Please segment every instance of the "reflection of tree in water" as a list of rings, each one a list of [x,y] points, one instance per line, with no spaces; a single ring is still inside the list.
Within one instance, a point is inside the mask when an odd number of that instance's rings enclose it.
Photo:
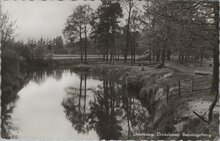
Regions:
[[[120,122],[117,118],[117,116],[121,116],[122,112],[119,106],[120,95],[118,95],[113,87],[115,86],[113,82],[105,81],[104,79],[103,83],[103,87],[99,87],[99,91],[95,91],[95,101],[91,102],[91,112],[90,114],[92,119],[90,123],[91,126],[96,130],[98,135],[99,135],[100,139],[119,139],[121,135],[122,126],[121,128],[120,123]]]
[[[134,137],[135,133],[146,133],[148,129],[148,126],[150,122],[148,112],[146,108],[144,107],[143,106],[140,101],[134,98],[130,95],[128,94],[127,89],[124,88],[123,91],[122,100],[122,104],[121,108],[125,111],[123,116],[122,119],[122,120],[126,121],[127,129],[127,139],[131,139]]]
[[[40,83],[44,82],[47,77],[50,76],[56,79],[57,80],[61,79],[63,71],[64,70],[46,71],[30,72],[24,73],[25,75],[24,77],[19,70],[19,66],[15,65],[14,63],[13,67],[6,65],[2,64],[5,66],[2,69],[2,74],[1,72],[2,78],[2,82],[1,87],[2,91],[1,100],[1,137],[6,139],[17,138],[16,134],[17,130],[17,128],[15,127],[11,118],[13,118],[11,116],[16,105],[16,102],[18,98],[19,98],[17,94],[20,89],[31,79],[37,83],[42,84]]]
[[[103,83],[103,87],[99,87],[99,90],[95,92],[95,101],[91,103],[91,114],[93,118],[91,119],[93,119],[91,123],[94,127],[99,135],[101,139],[132,139],[133,134],[136,133],[143,133],[147,128],[148,123],[149,125],[148,118],[148,113],[146,109],[147,108],[142,107],[141,103],[137,100],[130,96],[126,90],[126,88],[121,87],[117,84],[113,82],[104,80]]]
[[[2,100],[1,109],[2,107],[1,116],[1,137],[7,139],[16,138],[16,135],[14,135],[14,131],[16,131],[17,130],[13,123],[11,119],[11,115],[15,107],[15,103],[18,98],[18,97],[16,94],[10,101],[6,99],[10,99],[3,96],[2,95]]]
[[[80,87],[79,89],[72,87],[68,87],[67,92],[67,98],[63,100],[62,104],[65,109],[65,112],[68,119],[69,120],[71,121],[73,127],[80,133],[85,133],[89,131],[89,127],[88,122],[89,118],[87,117],[89,116],[86,112],[86,85],[87,75],[85,74],[80,76]],[[84,89],[82,88],[83,86],[83,77],[84,75]],[[84,104],[81,103],[82,99],[83,99]],[[84,91],[84,95],[83,93]]]
[[[12,132],[16,131],[16,128],[15,128],[11,119],[11,115],[15,106],[15,103],[18,98],[17,93],[17,91],[13,91],[9,92],[9,90],[6,94],[7,89],[6,91],[2,90],[1,101],[1,137],[4,138],[8,139],[13,138],[14,138],[17,136]]]
[[[45,82],[45,80],[49,77],[55,78],[57,81],[61,79],[62,77],[62,75],[64,71],[63,69],[52,70],[48,69],[49,70],[44,71],[46,70],[39,70],[34,72],[30,72],[26,74],[29,76],[30,80],[31,79],[38,84],[43,84],[41,83]]]
[[[17,130],[12,121],[11,116],[16,105],[15,104],[17,99],[19,98],[17,94],[19,90],[23,87],[24,83],[24,79],[19,70],[19,68],[18,64],[16,64],[18,62],[14,62],[15,64],[11,63],[10,65],[8,63],[7,65],[3,62],[6,60],[3,60],[2,66],[2,70],[1,74],[2,78],[1,88],[2,92],[1,97],[1,137],[7,139],[16,138],[15,131],[17,131]],[[6,62],[9,63],[9,61]],[[12,64],[13,67],[11,67]]]
[[[88,133],[91,129],[95,130],[101,139],[131,139],[134,133],[140,133],[144,132],[147,128],[148,123],[148,113],[146,108],[142,107],[141,103],[137,100],[128,95],[126,89],[115,83],[110,81],[103,80],[103,85],[96,88],[98,89],[91,91],[93,92],[94,100],[90,100],[89,105],[86,105],[86,92],[87,88],[86,87],[86,76],[82,75],[81,74],[79,88],[69,87],[67,91],[67,97],[62,103],[65,109],[67,117],[71,122],[74,128],[80,133]],[[90,110],[86,112],[86,106]],[[84,105],[80,102],[83,100],[84,101]],[[84,89],[83,86],[83,79],[84,81]]]

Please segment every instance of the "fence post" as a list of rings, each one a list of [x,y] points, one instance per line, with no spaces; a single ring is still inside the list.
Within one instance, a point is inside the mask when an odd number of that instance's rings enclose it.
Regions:
[[[194,84],[194,79],[192,79],[192,89],[191,90],[193,96]]]
[[[169,85],[167,85],[167,103],[169,99]]]
[[[178,84],[179,96],[181,95],[181,88],[180,81],[179,79]]]

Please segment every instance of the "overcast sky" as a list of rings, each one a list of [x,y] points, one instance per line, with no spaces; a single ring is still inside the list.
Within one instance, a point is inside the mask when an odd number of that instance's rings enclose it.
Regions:
[[[49,0],[45,1],[39,0],[30,1],[28,0],[24,1],[20,0],[15,1],[13,0],[5,1],[3,0],[2,3],[3,12],[8,12],[10,16],[10,19],[14,20],[18,20],[16,24],[18,28],[16,32],[16,40],[22,40],[27,41],[28,38],[32,39],[38,39],[42,36],[44,38],[52,38],[57,36],[62,35],[62,30],[64,29],[64,25],[66,21],[66,18],[71,14],[73,10],[77,5],[84,4],[90,4],[93,9],[97,8],[100,2],[99,0],[90,1],[78,0],[74,1],[68,0],[61,1],[55,0]]]

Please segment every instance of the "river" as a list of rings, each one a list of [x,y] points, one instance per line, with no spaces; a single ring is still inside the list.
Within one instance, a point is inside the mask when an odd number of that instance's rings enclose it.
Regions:
[[[85,73],[79,73],[69,70],[60,70],[43,71],[33,72],[27,74],[28,79],[26,83],[23,87],[17,94],[19,98],[16,100],[14,108],[11,114],[11,120],[13,127],[8,130],[13,129],[12,134],[15,134],[14,138],[25,139],[74,139],[78,140],[83,139],[134,139],[135,134],[145,133],[149,124],[148,121],[149,116],[147,110],[135,96],[135,91],[130,92],[119,84],[118,83],[103,79],[99,77],[95,77]]]

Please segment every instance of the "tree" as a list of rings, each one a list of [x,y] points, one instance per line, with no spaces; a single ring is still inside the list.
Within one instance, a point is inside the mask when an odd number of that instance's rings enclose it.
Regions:
[[[0,23],[1,38],[1,60],[2,58],[1,65],[1,91],[2,89],[1,98],[1,137],[7,139],[14,138],[17,136],[11,131],[15,131],[16,129],[13,124],[11,120],[11,115],[15,106],[15,103],[18,98],[17,92],[20,90],[24,83],[20,71],[20,59],[18,46],[22,45],[22,43],[14,41],[14,34],[16,27],[15,22],[11,21],[8,14],[6,13],[2,14],[0,11],[0,19],[1,25]]]
[[[213,76],[212,85],[211,94],[215,95],[213,101],[209,107],[208,117],[207,121],[205,118],[194,111],[195,114],[204,121],[210,124],[212,122],[213,118],[213,113],[214,107],[215,107],[218,100],[219,92],[219,2],[215,1],[217,2],[205,2],[204,5],[206,7],[213,9],[211,15],[215,15],[213,17],[213,23],[214,29],[212,33],[212,39],[210,39],[211,44],[212,42],[213,49],[212,47],[213,53]]]
[[[154,34],[161,31],[166,34],[165,29],[170,32],[172,36],[176,36],[175,40],[171,40],[172,38],[166,39],[166,36],[162,36],[159,38],[162,43],[168,45],[173,45],[173,51],[178,52],[179,54],[179,59],[181,62],[189,60],[190,54],[194,56],[199,55],[202,63],[205,48],[213,49],[213,76],[212,89],[211,93],[215,95],[215,97],[212,103],[209,108],[208,120],[206,120],[201,116],[195,112],[194,113],[209,124],[212,120],[213,110],[217,102],[218,94],[219,90],[218,85],[219,79],[218,75],[219,69],[219,57],[218,59],[219,51],[219,38],[218,40],[219,34],[219,2],[210,2],[180,1],[182,2],[170,1],[160,2],[152,0],[147,9],[145,14],[150,14],[152,19],[154,19],[150,21],[155,21],[155,23],[152,22],[152,26],[151,27],[155,27],[153,31]],[[157,41],[156,36],[152,36],[153,40]],[[154,26],[156,23],[156,27]]]
[[[146,19],[145,23],[149,25],[150,29],[147,32],[148,41],[151,46],[150,48],[153,50],[153,55],[156,51],[156,57],[158,62],[161,61],[163,65],[166,58],[169,61],[171,52],[179,54],[179,59],[181,62],[186,61],[190,61],[190,55],[192,59],[199,55],[202,61],[206,47],[207,48],[210,46],[209,39],[204,40],[204,36],[202,37],[199,35],[203,35],[210,36],[211,30],[211,25],[209,21],[211,16],[209,11],[211,10],[203,7],[201,2],[178,1],[159,1],[151,0],[146,3],[145,8],[145,15]],[[160,40],[160,42],[157,41]]]
[[[64,36],[68,41],[72,43],[73,42],[78,38],[80,43],[81,55],[81,62],[83,62],[83,38],[82,36],[84,32],[84,46],[85,64],[87,60],[86,58],[87,54],[87,32],[89,31],[88,28],[91,19],[90,19],[92,11],[92,8],[88,5],[80,5],[76,7],[76,8],[70,16],[68,17],[65,28],[63,31]]]
[[[141,24],[140,19],[141,17],[139,13],[138,14],[138,10],[133,10],[132,14],[131,15],[131,26],[130,24],[131,32],[131,36],[130,38],[131,42],[130,40],[131,44],[131,64],[135,63],[136,57],[136,48],[138,44],[137,43],[137,38],[140,37]]]
[[[126,36],[126,42],[124,56],[124,61],[126,64],[127,60],[128,52],[129,45],[131,45],[130,41],[129,43],[131,37],[130,36],[130,29],[131,15],[134,8],[135,6],[136,8],[137,0],[122,0],[121,2],[125,8],[128,14],[127,19],[127,28],[126,33],[127,31]]]
[[[213,112],[214,107],[215,107],[218,100],[219,92],[219,2],[210,2],[212,9],[213,7],[214,19],[214,23],[215,31],[213,35],[214,38],[213,43],[214,41],[213,46],[213,76],[212,89],[211,94],[212,92],[215,96],[215,97],[212,103],[209,108],[208,119],[209,124],[212,120]]]
[[[82,19],[83,19],[84,31],[84,38],[85,42],[84,40],[85,48],[85,53],[84,51],[85,55],[85,63],[87,63],[87,37],[88,33],[86,32],[90,31],[88,29],[90,25],[91,19],[91,15],[93,11],[93,9],[89,6],[91,5],[85,5],[84,12]]]
[[[5,13],[1,15],[0,14],[1,18],[1,22],[0,27],[2,36],[2,40],[0,41],[7,41],[11,39],[13,39],[13,37],[16,27],[16,21],[10,21],[10,18],[8,13]]]
[[[115,42],[116,35],[119,29],[119,27],[118,23],[119,23],[118,19],[122,17],[122,10],[120,4],[121,3],[108,1],[106,0],[101,0],[102,3],[98,8],[95,14],[93,14],[97,16],[94,16],[91,25],[92,25],[94,30],[92,32],[94,37],[98,40],[99,44],[104,46],[103,51],[103,56],[104,60],[105,60],[111,64],[115,63],[114,62],[115,55],[116,51],[116,40]],[[109,50],[110,52],[110,62],[109,59]]]
[[[66,49],[65,51],[63,40],[61,36],[57,36],[53,41],[53,46],[54,44],[53,51],[54,53],[58,54],[62,53],[66,53]]]

